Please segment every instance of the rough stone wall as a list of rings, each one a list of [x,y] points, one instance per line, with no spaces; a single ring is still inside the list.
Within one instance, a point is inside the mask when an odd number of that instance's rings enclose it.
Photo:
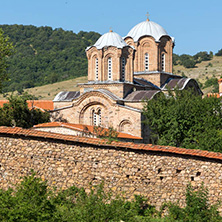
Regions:
[[[136,151],[128,149],[118,149],[111,146],[103,147],[98,147],[81,143],[78,144],[74,142],[60,143],[52,140],[40,139],[30,139],[23,137],[17,138],[0,136],[0,141],[1,145],[0,150],[0,188],[7,188],[18,182],[21,176],[29,174],[32,168],[44,179],[48,180],[49,186],[56,186],[64,189],[73,185],[80,187],[84,187],[88,190],[89,188],[104,181],[106,191],[110,189],[116,194],[122,193],[126,198],[132,198],[135,193],[149,198],[150,202],[158,207],[166,201],[179,201],[180,205],[184,205],[186,185],[190,182],[195,186],[200,186],[201,182],[208,188],[211,202],[215,203],[222,198],[222,163],[215,160],[210,160],[206,158],[195,158],[184,155],[168,154],[168,155],[163,152],[154,152],[138,150]]]

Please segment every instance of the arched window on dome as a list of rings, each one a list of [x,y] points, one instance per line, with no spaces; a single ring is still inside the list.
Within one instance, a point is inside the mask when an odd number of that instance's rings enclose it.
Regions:
[[[121,59],[121,80],[124,81],[125,81],[125,70],[126,60],[123,56]]]
[[[108,59],[108,80],[112,80],[112,59],[110,56]]]
[[[144,61],[145,71],[149,71],[149,54],[147,53],[145,53]]]
[[[95,61],[95,80],[98,81],[98,58],[96,58]]]
[[[161,58],[161,66],[163,67],[161,67],[163,72],[164,70],[165,72],[165,53],[162,53]]]

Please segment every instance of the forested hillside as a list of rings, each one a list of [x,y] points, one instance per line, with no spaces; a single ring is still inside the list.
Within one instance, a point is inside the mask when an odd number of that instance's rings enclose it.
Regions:
[[[3,92],[8,92],[17,90],[22,93],[23,89],[35,87],[71,79],[87,75],[87,60],[85,52],[86,47],[92,45],[100,36],[100,34],[95,32],[85,32],[81,31],[77,34],[70,31],[65,31],[61,28],[55,29],[54,30],[50,27],[36,27],[31,25],[27,26],[19,25],[0,25],[5,34],[10,37],[10,41],[14,44],[15,51],[14,55],[9,58],[9,67],[8,71],[9,77],[9,81],[5,82],[4,85]],[[173,74],[195,78],[200,84],[201,88],[207,92],[218,92],[218,86],[217,79],[222,77],[221,75],[222,69],[222,48],[214,56],[212,52],[201,51],[192,56],[184,54],[182,55],[173,54]]]
[[[77,35],[71,31],[65,31],[61,28],[53,30],[51,27],[36,27],[31,25],[27,26],[19,25],[0,25],[5,34],[9,36],[11,42],[13,42],[15,49],[15,54],[9,58],[9,67],[8,72],[10,81],[6,82],[3,90],[4,92],[17,90],[21,91],[24,89],[65,80],[82,76],[87,75],[87,59],[85,53],[86,47],[92,45],[100,37],[100,33],[90,32],[86,32],[80,31]]]

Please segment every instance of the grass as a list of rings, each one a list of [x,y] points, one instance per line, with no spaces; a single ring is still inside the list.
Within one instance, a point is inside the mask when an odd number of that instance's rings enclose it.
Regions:
[[[76,85],[79,83],[83,83],[87,82],[87,76],[82,76],[84,77],[80,77],[73,79],[64,81],[46,85],[43,86],[26,89],[24,91],[36,96],[40,98],[38,99],[50,100],[54,99],[55,95],[60,92],[63,91],[78,91],[79,89],[80,88]],[[0,99],[5,99],[3,95],[4,94],[0,94]],[[9,95],[11,94],[9,93],[8,93]]]
[[[186,68],[180,65],[174,66],[173,68],[174,72],[173,73],[177,75],[182,75],[183,72],[187,77],[192,78],[198,80],[199,82],[203,84],[206,82],[207,78],[211,78],[214,77],[219,79],[221,77],[222,73],[222,56],[214,56],[212,60],[208,61],[204,61],[198,64],[197,63],[195,68]],[[203,92],[206,93],[211,92],[212,88],[213,87],[209,87],[209,88],[204,89]],[[210,65],[211,63],[212,65],[212,66]]]

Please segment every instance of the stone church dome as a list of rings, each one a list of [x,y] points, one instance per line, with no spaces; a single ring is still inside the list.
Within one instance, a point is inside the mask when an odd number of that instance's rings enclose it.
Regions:
[[[161,37],[165,35],[169,36],[165,29],[163,27],[156,23],[152,21],[147,20],[145,21],[140,23],[133,27],[129,32],[125,38],[127,37],[131,37],[134,41],[135,42],[137,42],[138,41],[140,37],[147,35],[154,37],[155,41],[158,41]]]
[[[118,48],[122,48],[126,46],[128,46],[125,41],[124,41],[120,35],[114,32],[110,31],[111,32],[106,33],[99,38],[93,46],[94,46],[98,49],[102,49],[102,48],[110,46],[114,46]]]

